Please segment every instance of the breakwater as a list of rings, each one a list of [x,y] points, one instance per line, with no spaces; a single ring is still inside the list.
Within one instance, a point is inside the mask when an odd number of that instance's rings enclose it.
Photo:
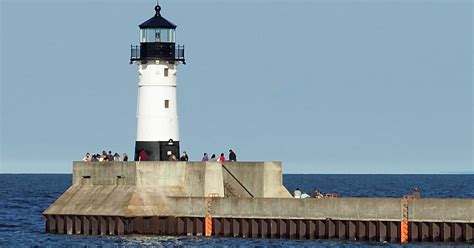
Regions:
[[[43,213],[46,218],[46,230],[51,233],[116,235],[129,234],[174,235],[201,235],[262,238],[337,239],[399,242],[404,240],[403,224],[406,220],[406,241],[439,241],[470,242],[473,238],[473,199],[406,199],[406,205],[402,204],[402,199],[390,198],[354,198],[294,199],[282,185],[281,164],[277,162],[226,162],[222,164],[214,162],[105,162],[97,163],[73,162],[73,185]]]

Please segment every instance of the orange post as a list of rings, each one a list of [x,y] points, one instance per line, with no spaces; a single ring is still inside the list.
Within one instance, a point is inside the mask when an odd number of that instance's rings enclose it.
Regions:
[[[212,214],[211,216],[212,210],[212,197],[219,197],[219,194],[215,193],[210,193],[207,199],[207,208],[208,212],[206,216],[205,217],[205,236],[208,237],[212,236]]]
[[[207,216],[206,214],[205,221],[205,236],[208,237],[212,236],[212,218],[210,214],[208,214]]]
[[[408,221],[403,221],[402,219],[401,224],[401,243],[408,243]]]
[[[411,196],[404,196],[401,201],[401,212],[402,216],[400,228],[400,239],[401,243],[408,243],[409,232],[408,219],[409,219],[408,212],[408,207],[409,199],[413,199],[412,198]]]

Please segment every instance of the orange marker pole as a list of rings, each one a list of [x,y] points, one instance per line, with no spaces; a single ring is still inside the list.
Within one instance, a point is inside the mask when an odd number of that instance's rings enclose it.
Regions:
[[[408,199],[409,198],[405,197],[401,200],[401,204],[402,218],[400,228],[401,228],[400,233],[400,240],[402,244],[408,243],[408,234],[409,230],[408,223]]]
[[[408,243],[408,221],[401,221],[401,243]]]
[[[212,236],[212,218],[210,214],[208,214],[207,216],[206,214],[205,221],[205,236],[208,237]]]
[[[205,217],[205,236],[208,237],[212,236],[212,224],[213,226],[212,219],[212,214],[211,216],[212,210],[212,197],[219,197],[219,194],[215,193],[210,193],[207,199],[207,208],[208,212],[206,216]]]

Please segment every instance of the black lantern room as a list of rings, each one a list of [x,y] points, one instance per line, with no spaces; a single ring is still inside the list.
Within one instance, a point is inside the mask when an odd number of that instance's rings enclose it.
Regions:
[[[184,46],[178,45],[175,44],[176,38],[176,28],[177,26],[160,15],[161,8],[158,4],[155,8],[156,13],[152,18],[139,25],[140,31],[139,37],[140,41],[140,46],[131,46],[131,62],[141,60],[166,60],[170,62],[180,61],[185,62],[184,55]]]

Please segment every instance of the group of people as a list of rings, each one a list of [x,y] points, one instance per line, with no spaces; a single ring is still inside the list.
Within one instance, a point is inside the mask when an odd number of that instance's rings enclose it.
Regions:
[[[101,154],[97,154],[91,155],[88,151],[82,160],[87,162],[94,161],[128,161],[128,157],[127,153],[123,153],[122,157],[117,153],[112,154],[112,150],[107,153],[104,149]],[[202,161],[215,161],[219,162],[230,161],[237,161],[237,157],[235,152],[231,149],[229,149],[228,161],[226,159],[224,153],[221,153],[219,157],[216,156],[216,154],[212,154],[210,158],[206,152],[201,160]],[[171,154],[169,157],[169,161],[188,161],[189,157],[186,151],[184,151],[178,160],[177,155]],[[149,159],[148,154],[144,148],[137,155],[139,161],[148,161]]]
[[[174,154],[172,152],[170,156],[169,154],[169,161],[188,161],[189,159],[188,155],[186,151],[184,151],[178,160],[177,156]],[[138,154],[138,161],[149,161],[148,154],[145,149],[142,149]]]
[[[186,151],[184,151],[180,157],[179,158],[179,159],[173,154],[170,155],[169,161],[188,161],[189,159],[189,157]]]
[[[235,153],[231,148],[229,151],[229,158],[230,159],[226,160],[224,153],[221,153],[219,157],[216,156],[216,154],[212,154],[210,158],[208,154],[209,153],[204,153],[203,157],[202,157],[201,161],[215,161],[219,162],[230,161],[237,161],[237,157]],[[172,161],[189,161],[189,157],[186,151],[184,151],[180,157],[179,156],[179,160],[174,154],[171,154],[169,160]]]
[[[302,192],[299,188],[296,188],[295,192],[294,190],[294,197],[297,198],[306,199],[304,198],[309,198],[312,197],[308,194],[304,192]],[[323,195],[321,191],[318,189],[316,189],[314,193],[313,197],[319,199],[326,197],[335,197],[336,195],[334,193]]]
[[[123,153],[123,155],[122,157],[117,153],[112,154],[112,150],[107,153],[104,149],[101,154],[95,154],[91,155],[88,151],[86,154],[83,159],[83,161],[87,162],[98,161],[128,161],[128,157],[127,153]]]
[[[231,149],[229,149],[229,153],[228,160],[226,160],[224,153],[221,153],[219,157],[217,158],[216,154],[212,154],[210,158],[209,157],[207,153],[204,153],[203,158],[202,157],[201,161],[215,161],[219,162],[230,161],[237,161],[237,157],[235,152]]]
[[[319,189],[316,189],[313,197],[319,199],[329,197],[337,197],[337,194],[333,193],[328,193],[324,195],[322,193]],[[298,188],[295,189],[293,196],[294,194],[294,198],[300,198],[302,199],[309,198],[312,197],[308,194],[304,192],[303,192]],[[420,190],[416,187],[414,187],[412,195],[408,195],[412,198],[416,199],[420,199],[421,198],[421,194]]]

